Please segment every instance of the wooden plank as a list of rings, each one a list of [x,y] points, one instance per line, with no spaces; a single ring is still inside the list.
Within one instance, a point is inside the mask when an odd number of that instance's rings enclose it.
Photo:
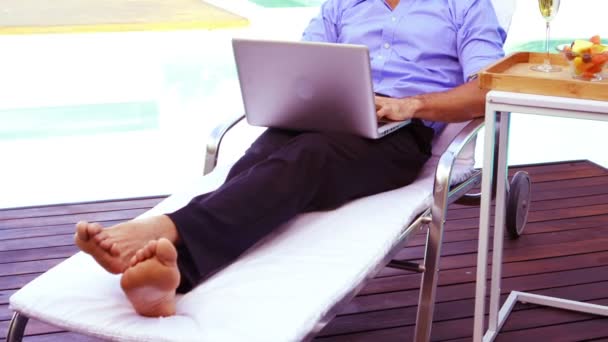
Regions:
[[[525,253],[518,253],[516,249],[512,250],[505,250],[503,260],[520,261],[551,257],[560,256],[563,251],[567,251],[576,254],[599,251],[604,251],[604,246],[608,241],[603,239],[592,241],[567,242],[554,245],[527,247]],[[447,254],[444,249],[442,254],[441,263],[442,270],[448,267],[462,267],[475,265],[477,257],[470,254]],[[537,223],[540,228],[534,227],[537,232],[557,232],[561,230],[567,230],[578,229],[576,219],[563,220],[556,221],[556,229],[549,225],[545,225],[546,222]],[[409,260],[415,262],[421,262],[423,249],[418,249],[418,255],[412,257],[409,253],[413,245],[408,245],[401,251],[396,254],[394,258],[400,260]],[[586,218],[581,228],[592,228],[600,225],[605,227],[608,217],[608,215],[599,215],[601,216]],[[398,274],[407,274],[411,272],[390,268],[384,268],[376,277],[388,276]],[[446,244],[452,240],[449,236],[454,232],[447,232]],[[471,235],[477,237],[478,231],[476,230],[470,230]],[[528,226],[524,236],[532,235],[528,231]],[[413,241],[420,241],[420,237],[415,237]]]
[[[608,187],[608,184],[598,184],[596,185],[584,186],[572,188],[569,188],[565,190],[554,189],[541,191],[535,188],[532,189],[531,200],[534,201],[550,200],[566,198],[576,198],[584,196],[594,195],[601,194],[605,194]],[[556,186],[557,189],[560,186]]]
[[[512,331],[525,329],[541,325],[565,324],[585,320],[593,319],[595,316],[586,314],[538,306],[534,307],[518,303],[515,307],[505,325],[501,330],[501,333]],[[473,317],[469,317],[452,320],[448,320],[437,322],[437,329],[433,331],[433,340],[442,340],[455,338],[472,337]],[[593,301],[594,303],[602,305],[608,303],[608,300],[604,299],[605,300]]]
[[[596,301],[603,298],[608,298],[608,282],[604,281],[581,284],[576,284],[530,291],[532,292],[550,296],[560,297],[574,300],[589,301]],[[466,298],[440,302],[437,303],[436,308],[435,321],[448,320],[459,318],[472,316],[473,296]],[[383,304],[387,306],[382,309],[390,309],[411,308],[414,312],[416,309],[416,304],[409,303],[407,306],[390,306],[389,298],[382,298]],[[369,311],[350,312],[345,310],[342,314],[362,314]],[[502,300],[506,299],[507,291],[501,296]],[[442,291],[443,287],[439,287],[437,291]],[[471,295],[475,290],[471,289]],[[381,309],[375,312],[383,311]],[[411,324],[415,324],[412,320]]]
[[[63,331],[63,329],[47,324],[37,320],[29,320],[24,334],[28,335],[43,334],[55,332],[59,332]],[[6,336],[8,328],[10,321],[2,321],[0,324],[0,336]]]
[[[545,258],[557,257],[565,255],[571,255],[597,252],[606,250],[606,246],[608,243],[608,239],[599,239],[586,241],[568,242],[550,245],[540,245],[526,248],[524,253],[518,249],[508,249],[503,252],[503,262],[520,262]],[[439,264],[442,270],[453,268],[459,268],[471,266],[475,266],[477,261],[477,257],[476,253],[468,253],[449,255],[443,253]],[[415,262],[422,262],[422,250],[419,251],[420,255],[415,258],[406,258],[405,253],[409,252],[408,247],[406,247],[394,257],[397,259],[404,260],[409,260]],[[414,272],[405,271],[389,268],[385,268],[380,273],[378,277],[400,274],[410,274]],[[491,260],[491,252],[488,259]]]
[[[0,289],[5,290],[18,289],[22,287],[29,282],[37,277],[43,273],[30,273],[32,274],[27,274],[7,276],[0,277]]]
[[[586,186],[595,186],[604,185],[608,184],[608,176],[597,176],[595,177],[590,177],[574,179],[564,180],[557,180],[549,182],[541,182],[533,183],[534,190],[537,191],[561,190],[562,191],[568,189],[568,190]]]
[[[584,242],[597,239],[606,240],[608,235],[608,225],[603,227],[595,227],[583,229],[578,229],[574,231],[570,230],[563,231],[559,234],[547,233],[532,234],[526,237],[526,239],[510,240],[506,239],[504,242],[504,250],[505,252],[511,249],[533,246],[544,245],[550,245],[564,243],[574,243],[582,241]],[[442,256],[469,253],[473,253],[477,251],[477,241],[471,240],[463,241],[449,242],[442,245]],[[424,245],[414,246],[405,248],[397,254],[399,259],[420,259],[423,255]]]
[[[569,322],[600,318],[594,315],[572,311],[564,310],[557,310],[553,308],[541,306],[535,306],[534,308],[523,310],[517,310],[517,308],[509,318],[501,330],[503,332],[519,330],[532,328],[544,325],[564,324]],[[584,301],[599,305],[608,305],[608,299],[600,299],[602,300]],[[518,302],[517,307],[524,307],[524,305]],[[603,286],[608,285],[603,282]]]
[[[54,333],[38,335],[28,336],[26,342],[59,342],[57,341],[66,342],[100,342],[105,341],[94,337],[87,336],[75,333],[65,332],[58,333]]]
[[[524,342],[534,342],[546,340],[547,336],[551,336],[551,342],[560,342],[579,341],[605,337],[608,336],[608,318],[598,318],[585,321],[554,325],[523,330],[500,333],[494,341],[501,342],[513,341]]]
[[[6,263],[0,264],[0,277],[7,276],[11,276],[15,275],[24,274],[44,272],[64,260],[64,257],[59,259],[50,259],[38,260],[22,262],[10,263]]]
[[[38,227],[50,225],[69,224],[74,224],[81,220],[85,220],[93,222],[101,221],[128,220],[133,218],[147,211],[147,208],[119,210],[104,212],[99,212],[80,214],[65,215],[59,216],[22,218],[20,219],[11,219],[0,222],[0,230],[7,229],[33,227]]]
[[[591,269],[598,271],[608,269],[608,266],[592,267],[587,265],[585,270],[575,269],[569,269],[539,274],[535,274],[528,271],[519,275],[503,277],[501,291],[507,295],[512,289],[524,291],[542,290],[549,284],[553,287],[577,285],[593,282],[608,281],[608,275],[595,275],[589,274]],[[340,314],[350,314],[412,306],[416,306],[418,302],[419,285],[402,290],[357,296]],[[455,283],[448,285],[441,285],[441,291],[437,291],[437,303],[448,301],[453,301],[465,299],[473,299],[475,289],[474,272],[471,278],[462,283]],[[608,288],[603,294],[608,298]],[[583,277],[576,279],[569,279],[574,276]]]
[[[559,272],[552,274],[544,274],[522,277],[505,281],[507,285],[502,291],[504,299],[511,290],[511,285],[516,284],[519,290],[528,291],[540,294],[558,296],[574,300],[586,301],[590,300],[597,301],[599,297],[608,298],[608,277],[589,274],[599,270],[594,268],[593,272],[577,271]],[[416,308],[416,300],[406,306],[337,316],[318,336],[325,336],[338,335],[363,331],[383,329],[415,324]],[[473,314],[475,283],[470,283],[455,286],[439,287],[437,292],[438,298],[435,308],[434,320],[439,321],[463,318],[472,318]],[[581,279],[573,279],[583,274],[586,278],[584,283]],[[542,287],[551,284],[555,288],[547,289]],[[460,291],[460,296],[454,295]],[[596,282],[594,281],[601,278],[605,278]],[[519,284],[518,280],[525,281]]]
[[[35,319],[30,319],[26,327],[25,335],[28,335],[26,341],[89,341],[93,342],[102,341],[101,339],[96,338],[75,333],[64,333],[62,329]],[[3,310],[1,305],[0,307],[0,336],[6,336],[12,315],[6,320],[1,320]]]
[[[602,251],[593,253],[577,254],[571,254],[565,251],[563,256],[532,260],[525,262],[518,262],[504,263],[502,271],[504,278],[534,274],[541,270],[544,272],[551,272],[562,271],[607,264],[608,256],[608,251]],[[375,278],[367,283],[360,293],[360,296],[352,300],[355,306],[362,307],[358,303],[359,300],[372,301],[363,295],[378,294],[419,288],[421,275],[416,273],[400,275],[388,277]],[[450,285],[469,282],[475,282],[476,278],[476,266],[467,267],[449,268],[442,267],[438,279],[438,286]]]
[[[580,163],[572,163],[570,167],[565,167],[568,165],[559,163],[555,165],[546,165],[542,164],[538,165],[520,166],[510,166],[508,172],[508,179],[510,180],[518,171],[525,171],[530,177],[533,183],[538,183],[538,184],[547,182],[572,180],[578,178],[582,178],[602,176],[608,175],[608,169],[607,169],[587,161]]]
[[[15,290],[0,290],[0,305],[8,304],[8,300],[11,295],[17,291]]]
[[[35,237],[50,236],[60,234],[65,234],[74,233],[75,229],[75,224],[64,224],[62,225],[54,225],[39,227],[17,228],[3,230],[0,236],[0,240],[18,239]],[[123,220],[119,220],[115,221],[96,221],[106,227],[107,227],[123,222]]]
[[[561,219],[549,220],[534,222],[528,222],[526,227],[536,227],[533,229],[544,230],[549,230],[554,228],[559,231],[561,227],[566,227],[570,226],[573,228],[577,228],[577,222],[581,222],[584,227],[603,225],[605,221],[605,214],[600,214],[596,215],[583,217],[577,217]],[[472,222],[479,222],[479,218],[474,218],[470,219],[464,219],[447,221],[444,229],[446,233],[461,230],[469,230],[473,229],[477,230],[477,226],[471,226]]]
[[[521,171],[525,171],[532,175],[557,172],[561,172],[565,170],[582,170],[597,169],[599,166],[593,163],[588,160],[575,160],[571,161],[563,161],[543,163],[527,164],[510,165],[508,172],[509,176],[513,176],[516,172]]]
[[[553,233],[561,231],[572,231],[582,229],[608,227],[608,214],[604,215],[596,215],[583,218],[575,218],[546,221],[532,222],[527,224],[523,233],[527,236],[542,233]],[[444,233],[444,243],[460,241],[474,240],[478,238],[478,229],[462,229],[458,230],[446,229]],[[426,234],[418,234],[412,238],[408,244],[409,247],[423,245],[426,240]],[[490,237],[493,237],[493,231],[490,231]]]
[[[562,181],[571,179],[575,179],[591,177],[603,176],[608,175],[608,170],[596,168],[590,168],[592,169],[572,170],[567,170],[552,172],[551,173],[533,174],[531,175],[531,179],[533,184],[538,184],[544,182]]]
[[[14,219],[33,217],[56,216],[62,215],[81,214],[105,211],[110,211],[132,209],[151,208],[167,197],[165,196],[150,197],[130,199],[112,200],[93,202],[87,202],[68,204],[61,204],[20,208],[0,209],[0,221]]]
[[[592,319],[596,316],[562,310],[557,310],[549,308],[538,307],[526,310],[516,310],[509,317],[507,322],[501,331],[502,336],[505,332],[526,329],[532,327],[572,323]],[[413,339],[414,325],[406,325],[397,327],[348,334],[318,337],[315,341],[339,342],[340,341],[380,341],[384,342],[393,341],[408,341],[411,335]],[[472,335],[473,323],[472,316],[467,318],[438,321],[434,322],[431,339],[434,341],[441,341],[452,340],[455,338],[461,338],[470,341]],[[604,305],[608,304],[608,300],[604,299],[594,303]],[[541,341],[546,341],[546,339],[541,339]]]
[[[70,233],[66,234],[51,236],[36,237],[30,238],[25,238],[17,240],[0,240],[0,252],[4,251],[19,250],[38,248],[49,247],[74,245],[74,233]]]
[[[560,198],[579,197],[578,192],[582,195],[605,194],[604,190],[596,191],[598,190],[597,186],[608,185],[608,176],[599,176],[583,178],[578,178],[563,180],[548,181],[542,182],[535,181],[534,176],[532,176],[532,200],[540,200],[556,198]],[[448,209],[448,211],[457,211],[464,208],[471,208],[471,206],[454,203]],[[474,188],[471,192],[479,192],[480,188]],[[511,170],[511,172],[520,171],[520,169]],[[568,189],[568,191],[563,190]]]
[[[564,208],[548,211],[541,211],[531,212],[528,217],[528,222],[534,222],[565,219],[572,218],[601,215],[608,213],[608,204],[599,204],[601,205],[586,206],[582,207]],[[473,218],[455,219],[451,220],[446,224],[446,228],[455,229],[470,229],[478,227],[479,219],[476,217]]]
[[[42,259],[66,258],[74,254],[79,251],[75,245],[71,244],[70,245],[51,247],[41,248],[27,249],[4,251],[0,251],[0,265],[4,263],[37,260]]]
[[[595,215],[583,217],[578,217],[532,222],[527,222],[524,234],[539,232],[544,232],[566,230],[581,228],[586,228],[598,226],[605,226],[607,221],[606,218],[608,214],[598,214],[600,215]],[[459,231],[468,230],[473,230],[477,231],[477,226],[470,227],[463,224],[463,220],[455,220],[446,222],[445,231],[446,235],[452,234]],[[473,220],[478,222],[478,217]],[[457,225],[453,223],[457,221]]]
[[[557,199],[545,200],[537,200],[533,198],[530,204],[530,212],[534,212],[538,211],[571,208],[593,205],[604,204],[608,204],[608,193],[595,194],[597,195],[583,196],[574,198],[570,197]],[[450,211],[448,214],[448,219],[479,218],[479,210],[478,206],[473,208],[467,208],[456,211]],[[608,187],[606,187],[606,191],[608,192]]]
[[[549,308],[533,308],[535,309],[513,311],[506,324],[501,330],[501,334],[509,331],[527,329],[530,325],[539,326],[545,325],[566,324],[579,321],[592,319],[593,316],[585,314],[572,312],[563,310],[557,310]],[[434,341],[450,340],[454,338],[462,338],[470,340],[472,336],[473,324],[473,318],[468,318],[437,322],[433,330],[432,337]],[[597,304],[606,304],[608,301],[603,300]],[[413,327],[406,327],[413,329]]]
[[[608,184],[608,176],[604,175],[605,176],[600,176],[580,178],[561,180],[557,179],[553,181],[539,182],[533,182],[533,188],[536,192],[553,191],[557,190],[562,191],[565,189],[575,189],[580,187],[605,185]]]
[[[4,321],[9,320],[11,319],[13,314],[12,310],[9,309],[8,304],[0,304],[0,321]]]
[[[589,205],[581,207],[560,208],[555,210],[545,210],[530,212],[528,218],[528,222],[534,222],[550,220],[563,219],[577,217],[599,215],[608,213],[608,204],[599,204],[595,205]]]

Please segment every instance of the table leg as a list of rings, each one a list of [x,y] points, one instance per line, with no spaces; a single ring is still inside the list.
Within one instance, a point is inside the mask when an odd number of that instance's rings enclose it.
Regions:
[[[488,235],[491,203],[494,153],[496,113],[492,109],[491,103],[487,102],[486,105],[485,124],[484,151],[482,175],[481,200],[480,209],[480,221],[478,247],[476,284],[475,299],[474,321],[473,342],[482,342],[484,327],[485,305],[486,281],[488,244]]]
[[[490,295],[489,318],[488,331],[496,333],[499,331],[502,324],[499,320],[498,313],[500,305],[500,301],[502,270],[502,262],[505,220],[505,211],[508,162],[508,147],[509,133],[510,113],[506,112],[499,112],[500,122],[498,149],[497,179],[496,186],[494,234],[492,256],[492,269]]]

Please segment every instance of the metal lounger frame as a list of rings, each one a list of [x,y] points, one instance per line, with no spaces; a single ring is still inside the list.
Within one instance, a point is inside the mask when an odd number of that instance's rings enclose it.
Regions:
[[[483,124],[483,117],[473,120],[458,133],[441,157],[436,169],[432,205],[415,219],[409,226],[405,227],[397,241],[395,241],[390,251],[367,275],[364,281],[357,285],[326,313],[304,340],[311,340],[339,311],[346,304],[362,289],[366,282],[374,277],[380,270],[386,266],[416,271],[423,273],[416,322],[415,341],[421,342],[430,340],[432,322],[438,275],[438,269],[445,219],[448,205],[457,201],[464,204],[479,204],[479,194],[467,194],[470,190],[480,184],[481,178],[481,171],[476,171],[466,180],[455,186],[450,186],[450,180],[455,161],[466,145],[475,138]],[[405,245],[410,237],[424,226],[428,227],[427,239],[423,265],[392,259]],[[216,167],[221,143],[226,133],[245,117],[242,115],[214,129],[207,144],[204,169],[204,175],[210,172]],[[7,336],[7,342],[14,342],[21,341],[29,318],[21,313],[15,312],[9,326]]]

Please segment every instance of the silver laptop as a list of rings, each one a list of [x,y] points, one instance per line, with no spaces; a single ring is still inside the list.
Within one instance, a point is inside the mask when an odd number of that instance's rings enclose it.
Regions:
[[[247,121],[250,125],[309,131],[334,131],[350,133],[369,138],[379,138],[409,123],[408,121],[378,123],[375,107],[368,48],[364,46],[356,45],[303,42],[269,41],[234,38],[232,43]]]

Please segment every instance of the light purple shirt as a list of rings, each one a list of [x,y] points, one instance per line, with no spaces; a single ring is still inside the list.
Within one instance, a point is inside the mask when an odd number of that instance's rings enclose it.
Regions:
[[[401,98],[424,93],[444,91],[463,84],[467,79],[492,62],[504,56],[503,46],[506,36],[504,29],[500,27],[490,0],[402,0],[393,11],[384,0],[328,0],[321,7],[321,13],[312,20],[303,34],[302,40],[366,45],[369,49],[374,91],[391,97]],[[438,132],[446,125],[442,123],[425,122]]]

